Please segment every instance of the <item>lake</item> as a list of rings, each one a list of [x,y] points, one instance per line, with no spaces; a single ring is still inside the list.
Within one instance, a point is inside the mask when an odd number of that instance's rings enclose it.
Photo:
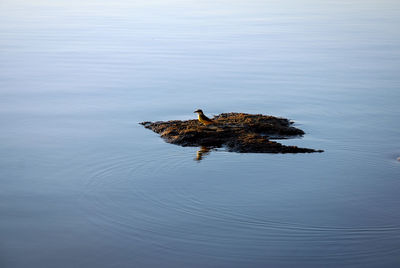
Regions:
[[[15,267],[400,267],[400,162],[396,160],[400,155],[400,2],[392,0],[305,1],[224,1],[156,1],[100,1],[1,0],[0,9],[0,267]],[[195,161],[198,148],[178,146],[166,143],[156,134],[137,123],[144,121],[195,119],[195,109],[202,109],[209,116],[227,112],[261,113],[288,118],[307,133],[301,138],[283,140],[284,144],[325,150],[315,154],[239,154],[220,149],[205,156],[202,161]]]

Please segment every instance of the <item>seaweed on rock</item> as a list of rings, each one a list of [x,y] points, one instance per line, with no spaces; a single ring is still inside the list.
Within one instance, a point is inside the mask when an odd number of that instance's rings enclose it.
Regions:
[[[184,121],[176,120],[164,122],[160,121],[156,122],[141,122],[143,126],[159,134],[166,142],[183,146],[200,146],[214,148],[226,147],[228,151],[244,153],[303,153],[322,152],[322,150],[318,150],[307,148],[302,148],[295,146],[287,146],[271,140],[272,139],[285,139],[304,135],[304,131],[293,126],[293,122],[289,121],[288,119],[265,115],[257,114],[235,113],[223,113],[212,118],[215,124],[206,126],[202,124],[197,120],[188,120]]]

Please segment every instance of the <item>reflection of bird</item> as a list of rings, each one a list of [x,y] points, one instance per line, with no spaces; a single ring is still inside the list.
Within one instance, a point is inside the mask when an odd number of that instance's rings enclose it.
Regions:
[[[207,125],[215,123],[205,115],[204,114],[202,110],[200,109],[197,110],[193,112],[196,113],[198,113],[198,119],[202,124]]]
[[[203,158],[204,157],[209,154],[211,149],[204,146],[200,146],[202,147],[197,151],[196,159],[194,160],[201,161]]]

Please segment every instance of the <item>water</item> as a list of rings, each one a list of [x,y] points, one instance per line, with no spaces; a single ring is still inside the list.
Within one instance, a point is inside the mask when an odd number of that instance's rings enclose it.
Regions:
[[[396,1],[167,1],[20,1],[2,0],[0,6],[0,267],[398,267],[400,263],[400,162],[395,160],[400,154],[400,27],[400,4]],[[199,162],[194,160],[198,148],[184,148],[165,143],[154,133],[137,124],[142,121],[194,118],[193,110],[202,108],[208,116],[230,111],[268,114],[290,118],[307,133],[302,139],[287,140],[283,143],[326,150],[321,154],[239,154],[222,151],[212,152]]]

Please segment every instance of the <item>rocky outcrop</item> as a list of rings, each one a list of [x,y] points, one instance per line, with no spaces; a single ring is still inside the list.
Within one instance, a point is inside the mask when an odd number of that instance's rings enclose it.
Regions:
[[[161,137],[169,143],[185,146],[200,146],[212,148],[226,147],[228,151],[244,153],[303,153],[322,152],[322,150],[318,150],[293,146],[286,146],[270,139],[285,139],[302,136],[305,133],[300,129],[292,126],[293,123],[287,119],[258,114],[232,113],[223,113],[211,119],[216,123],[206,126],[202,124],[197,120],[180,121],[176,120],[164,122],[141,122],[143,126],[161,135]]]

